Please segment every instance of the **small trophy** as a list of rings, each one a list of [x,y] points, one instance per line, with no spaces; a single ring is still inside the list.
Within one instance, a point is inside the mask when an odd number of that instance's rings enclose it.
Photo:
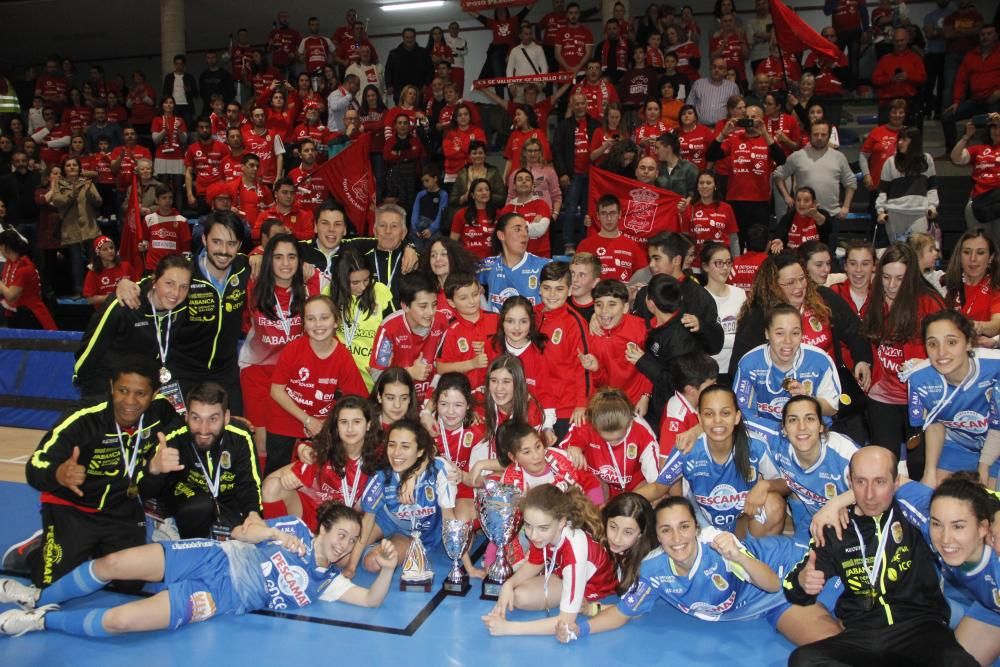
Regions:
[[[476,499],[478,511],[484,533],[497,549],[496,559],[488,570],[482,586],[481,600],[497,600],[504,582],[512,575],[513,567],[506,557],[506,549],[514,535],[519,519],[519,503],[521,496],[520,490],[513,486],[500,484],[493,480],[487,480],[481,490],[477,491]]]
[[[445,552],[452,561],[452,566],[443,583],[443,589],[448,595],[465,596],[470,589],[469,576],[464,570],[461,561],[471,536],[471,528],[470,524],[459,519],[444,519],[442,526],[442,539]]]
[[[400,582],[400,590],[409,592],[414,591],[430,592],[433,584],[434,574],[429,567],[425,548],[421,540],[419,532],[415,531],[411,533],[411,542],[407,550],[403,564]]]

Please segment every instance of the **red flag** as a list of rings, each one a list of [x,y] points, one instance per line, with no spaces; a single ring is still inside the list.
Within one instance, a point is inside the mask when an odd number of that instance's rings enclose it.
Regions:
[[[504,7],[525,6],[534,4],[534,0],[461,0],[461,7],[463,12],[475,12]]]
[[[621,214],[619,226],[624,235],[644,247],[648,239],[662,232],[679,231],[679,218],[676,205],[682,197],[671,191],[666,190],[606,171],[596,167],[591,167],[589,182],[588,211],[592,221],[591,230],[595,232],[599,228],[596,206],[599,197],[609,194],[616,195],[621,205]]]
[[[818,33],[780,0],[770,0],[770,12],[773,25],[773,33],[779,45],[784,52],[799,54],[808,49],[827,58],[842,66],[848,65],[846,55],[835,45]]]
[[[132,270],[132,280],[136,281],[140,278],[145,267],[145,261],[138,248],[138,243],[145,240],[145,225],[142,218],[139,191],[140,187],[137,175],[133,174],[131,186],[122,228],[119,253],[122,258],[130,263]]]
[[[345,207],[347,216],[359,235],[366,236],[370,235],[374,226],[375,202],[375,182],[369,159],[371,138],[368,132],[363,132],[346,147],[322,165],[315,173],[320,177],[333,198]]]

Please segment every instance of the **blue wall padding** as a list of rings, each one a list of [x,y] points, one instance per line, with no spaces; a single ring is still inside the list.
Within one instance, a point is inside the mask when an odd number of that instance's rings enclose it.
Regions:
[[[76,401],[80,399],[79,392],[72,383],[74,359],[73,351],[82,337],[82,332],[46,331],[0,329],[0,398],[4,402],[0,409],[0,425],[12,427],[50,429],[64,410],[57,406],[45,406],[33,405],[30,399]],[[47,345],[63,348],[56,350],[22,349],[26,346]],[[26,404],[12,406],[9,402],[23,398]]]

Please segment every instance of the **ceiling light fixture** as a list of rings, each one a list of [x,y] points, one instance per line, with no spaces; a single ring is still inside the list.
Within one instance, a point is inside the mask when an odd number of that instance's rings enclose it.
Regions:
[[[424,1],[395,3],[389,4],[384,4],[380,6],[382,10],[387,12],[396,11],[435,8],[441,7],[445,5],[445,0],[422,0]]]

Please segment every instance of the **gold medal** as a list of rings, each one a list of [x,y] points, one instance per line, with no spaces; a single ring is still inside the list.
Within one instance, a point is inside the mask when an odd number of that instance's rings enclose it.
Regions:
[[[134,483],[130,483],[127,489],[127,496],[131,499],[136,499],[139,495],[139,489],[138,484]]]

